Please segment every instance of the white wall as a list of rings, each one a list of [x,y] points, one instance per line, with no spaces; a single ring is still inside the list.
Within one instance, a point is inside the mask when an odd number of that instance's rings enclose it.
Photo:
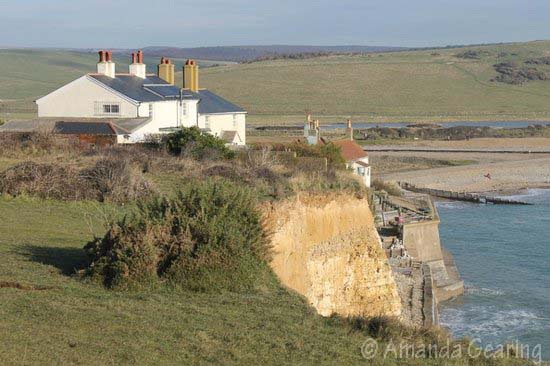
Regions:
[[[167,128],[173,128],[178,126],[178,101],[163,101],[157,102],[147,103],[147,108],[149,111],[149,103],[153,106],[152,110],[153,114],[149,117],[153,120],[133,133],[133,135],[140,136],[151,134],[156,134],[163,133],[160,129]]]
[[[197,105],[198,101],[194,100],[186,100],[182,102],[186,104],[186,114],[183,113],[184,109],[176,99],[171,101],[164,101],[148,103],[143,103],[140,109],[140,115],[142,110],[147,112],[146,116],[151,117],[151,122],[143,126],[139,129],[133,132],[129,140],[124,140],[124,142],[137,142],[141,141],[148,135],[155,135],[172,132],[169,130],[161,130],[166,129],[175,128],[180,126],[189,127],[197,125]],[[152,104],[152,116],[149,116],[149,105]]]
[[[197,119],[198,117],[197,112],[198,104],[198,100],[184,100],[185,105],[187,106],[186,109],[186,114],[182,114],[182,120],[181,122],[183,127],[190,127],[197,126]]]
[[[95,102],[115,103],[120,105],[120,113],[112,117],[129,118],[136,118],[138,113],[136,105],[118,95],[88,79],[87,75],[76,80],[37,100],[38,110],[38,117],[72,117],[95,118],[105,118],[105,115],[96,115],[95,110]]]
[[[370,187],[371,185],[371,167],[364,167],[356,163],[356,161],[360,161],[366,164],[370,163],[369,162],[369,158],[365,156],[365,158],[358,159],[347,164],[349,168],[353,170],[353,173],[361,177],[366,187]],[[359,173],[360,169],[364,171],[364,173],[363,174]]]
[[[206,123],[207,116],[209,120],[209,127],[213,135],[220,137],[223,130],[224,131],[237,131],[238,134],[241,140],[239,144],[243,146],[246,142],[246,113],[229,113],[225,114],[199,114],[199,128],[207,128]],[[234,123],[234,115],[235,117],[235,123]]]

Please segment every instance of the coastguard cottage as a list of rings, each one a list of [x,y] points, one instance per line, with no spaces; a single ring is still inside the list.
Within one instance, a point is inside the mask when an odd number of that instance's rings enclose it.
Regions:
[[[179,128],[196,126],[206,133],[210,133],[223,139],[230,145],[244,145],[246,141],[245,131],[246,111],[238,106],[208,90],[199,87],[199,65],[193,60],[188,60],[183,67],[183,89],[175,85],[175,65],[168,59],[163,57],[158,65],[156,74],[148,74],[142,51],[133,54],[127,73],[118,73],[110,51],[99,51],[99,59],[96,72],[87,74],[36,100],[38,107],[38,124],[55,126],[56,130],[63,129],[62,133],[76,131],[83,136],[92,136],[99,133],[112,136],[117,143],[132,143],[143,142],[149,138],[174,131]],[[76,123],[73,129],[71,123]]]
[[[351,170],[357,175],[360,176],[366,187],[371,187],[371,167],[369,163],[369,157],[366,151],[364,151],[362,147],[354,141],[353,134],[353,129],[351,119],[348,119],[346,126],[346,138],[344,139],[331,141],[330,142],[339,147],[342,155],[346,161],[346,167]],[[307,114],[306,121],[304,128],[304,137],[306,142],[311,145],[327,143],[325,139],[321,137],[321,132],[319,120],[313,120],[311,115]]]

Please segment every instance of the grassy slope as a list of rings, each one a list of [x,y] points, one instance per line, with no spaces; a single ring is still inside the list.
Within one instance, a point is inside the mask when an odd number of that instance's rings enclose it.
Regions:
[[[99,218],[106,212],[114,212],[112,207],[89,203],[67,203],[20,198],[0,198],[0,283],[12,282],[49,288],[40,290],[23,290],[0,286],[0,365],[40,365],[44,364],[69,365],[144,365],[261,364],[265,365],[302,364],[350,365],[372,363],[361,358],[360,347],[366,338],[364,334],[334,320],[320,317],[298,296],[280,287],[274,279],[257,293],[194,293],[164,288],[141,292],[123,292],[107,290],[96,284],[81,280],[70,275],[85,265],[85,256],[81,248],[95,233],[102,232]],[[375,361],[381,365],[486,365],[484,361],[417,359],[382,359],[380,355]],[[512,361],[502,364],[520,364]]]
[[[359,334],[348,336],[345,329],[328,325],[322,318],[314,315],[301,299],[275,286],[259,294],[200,294],[160,290],[153,293],[124,293],[105,290],[94,284],[89,284],[67,276],[75,268],[80,268],[84,262],[82,247],[91,236],[88,223],[87,214],[95,215],[97,207],[91,204],[44,202],[29,200],[11,200],[1,199],[0,204],[0,281],[15,281],[27,284],[53,286],[53,289],[36,291],[0,288],[0,364],[176,364],[190,364],[271,363],[327,361],[335,357],[349,363],[360,362],[359,346],[362,338]],[[97,220],[91,219],[93,230],[98,231]]]
[[[377,54],[365,56],[333,56],[316,59],[271,61],[249,64],[231,65],[201,70],[201,85],[211,89],[245,107],[250,113],[250,122],[279,122],[302,121],[304,111],[308,109],[318,116],[325,116],[325,121],[339,119],[350,115],[361,120],[431,120],[550,119],[550,81],[531,82],[519,87],[488,81],[496,75],[492,67],[494,63],[509,60],[523,60],[550,54],[550,41],[535,42],[471,48],[489,51],[481,60],[460,59],[453,56],[465,49],[430,50]],[[19,113],[29,110],[30,101],[81,75],[94,69],[96,55],[60,51],[0,50],[0,99],[25,99],[27,103],[11,105],[12,112]],[[116,59],[119,70],[126,70],[127,59]],[[157,59],[146,59],[150,72],[154,72]],[[498,57],[499,52],[517,53],[517,56]],[[4,117],[6,108],[0,108],[0,118]],[[181,81],[181,71],[176,79]]]
[[[248,109],[251,114],[251,122],[303,121],[303,112],[308,109],[318,116],[351,116],[363,120],[398,120],[525,119],[550,118],[550,81],[529,83],[522,86],[514,86],[488,81],[496,75],[492,67],[494,63],[512,59],[521,60],[550,54],[550,41],[472,48],[488,50],[490,54],[479,60],[467,60],[453,57],[465,49],[428,50],[353,57],[337,56],[311,60],[293,61],[275,61],[215,68],[202,72],[202,85],[231,98]],[[518,56],[498,57],[499,52],[518,53]]]

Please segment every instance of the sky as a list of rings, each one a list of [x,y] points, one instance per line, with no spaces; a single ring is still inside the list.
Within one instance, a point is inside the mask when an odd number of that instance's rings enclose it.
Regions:
[[[295,45],[363,45],[421,47],[550,39],[550,28],[548,24],[550,0],[307,0],[193,0],[119,0],[0,0],[0,47],[133,48],[151,46],[195,47],[208,46],[290,44]]]

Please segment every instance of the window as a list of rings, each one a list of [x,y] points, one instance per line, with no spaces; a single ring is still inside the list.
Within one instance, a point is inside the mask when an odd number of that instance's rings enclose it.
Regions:
[[[236,129],[237,127],[237,114],[233,114],[233,128]]]
[[[154,110],[154,106],[153,103],[149,103],[149,117],[153,117]]]
[[[182,114],[183,116],[187,116],[188,112],[187,105],[187,103],[183,102],[182,105]]]
[[[205,128],[208,129],[210,128],[210,118],[209,116],[205,116]]]
[[[115,102],[95,102],[94,109],[94,114],[98,116],[120,115],[120,104]]]
[[[118,114],[119,112],[119,105],[111,104],[104,104],[103,107],[103,113],[106,114]]]

